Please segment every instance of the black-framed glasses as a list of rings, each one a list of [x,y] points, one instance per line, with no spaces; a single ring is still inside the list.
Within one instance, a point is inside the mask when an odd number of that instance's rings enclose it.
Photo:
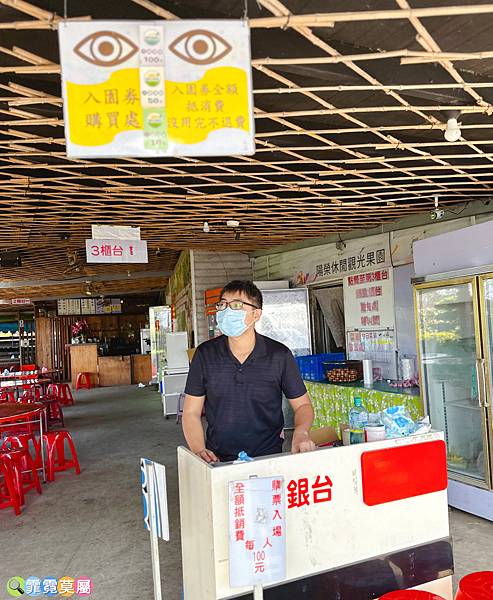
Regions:
[[[215,305],[218,312],[224,311],[228,306],[233,310],[242,310],[245,305],[252,307],[257,310],[259,307],[250,303],[239,300],[235,300],[229,301],[222,300]]]

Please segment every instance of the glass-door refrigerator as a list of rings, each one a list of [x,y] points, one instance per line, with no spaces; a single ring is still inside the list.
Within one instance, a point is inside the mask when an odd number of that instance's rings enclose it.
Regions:
[[[150,341],[151,349],[152,380],[155,384],[162,380],[163,373],[166,366],[166,333],[172,332],[172,312],[170,306],[157,306],[149,308]]]
[[[449,474],[449,504],[462,510],[493,520],[492,439],[492,416],[491,407],[493,391],[493,274],[487,276],[437,280],[415,285],[415,301],[420,374],[423,399],[434,429],[443,430],[445,434]]]

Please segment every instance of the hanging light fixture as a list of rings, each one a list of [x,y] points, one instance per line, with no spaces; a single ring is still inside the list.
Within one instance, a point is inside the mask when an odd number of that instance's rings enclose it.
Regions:
[[[449,142],[455,142],[459,140],[461,136],[461,130],[456,117],[452,117],[447,120],[447,126],[445,130],[444,135],[445,139]]]

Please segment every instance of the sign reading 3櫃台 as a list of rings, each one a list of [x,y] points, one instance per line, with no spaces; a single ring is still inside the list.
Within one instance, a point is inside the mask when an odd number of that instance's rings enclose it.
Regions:
[[[78,157],[157,156],[193,156],[251,154],[255,152],[250,55],[250,34],[247,22],[235,20],[178,21],[115,21],[63,22],[59,28],[67,155]]]

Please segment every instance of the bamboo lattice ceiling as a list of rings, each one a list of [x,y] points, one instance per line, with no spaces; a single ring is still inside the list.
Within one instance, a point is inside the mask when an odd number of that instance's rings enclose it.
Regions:
[[[22,269],[0,270],[0,279],[67,279],[105,275],[109,267],[85,265],[83,240],[90,236],[90,223],[139,224],[150,248],[150,265],[124,266],[111,272],[171,271],[182,248],[247,251],[359,228],[368,228],[432,208],[435,195],[455,212],[474,199],[488,201],[493,194],[493,46],[491,42],[493,4],[479,1],[430,0],[302,0],[251,0],[247,5],[251,25],[257,153],[252,157],[75,160],[66,158],[65,151],[56,28],[64,9],[63,0],[0,0],[0,249],[17,249],[24,252]],[[242,18],[244,3],[233,0],[113,0],[104,2],[67,0],[67,17],[105,19]],[[458,142],[446,142],[443,133],[449,111],[461,111],[462,137]],[[225,226],[227,219],[240,219],[242,227],[240,241]],[[202,233],[203,221],[208,221],[212,233]]]

